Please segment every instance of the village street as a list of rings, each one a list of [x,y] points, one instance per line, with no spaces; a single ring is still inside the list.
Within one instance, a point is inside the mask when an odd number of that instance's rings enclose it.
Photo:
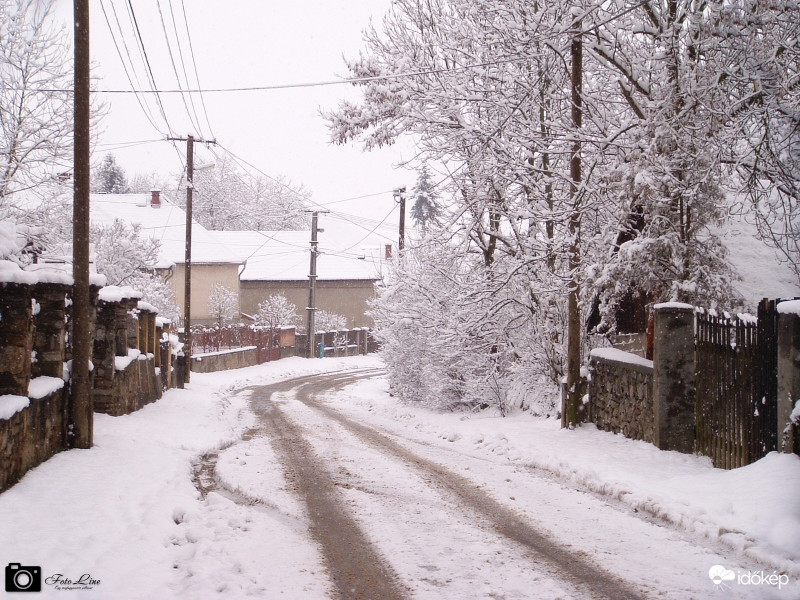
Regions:
[[[714,526],[699,509],[714,489],[697,490],[698,506],[670,500],[662,480],[712,481],[717,472],[696,457],[684,457],[590,428],[580,432],[559,431],[556,423],[520,414],[506,419],[487,413],[437,414],[422,407],[404,406],[389,396],[380,361],[370,356],[350,359],[288,360],[251,368],[211,374],[194,374],[186,390],[171,390],[159,401],[125,417],[96,416],[97,438],[93,449],[63,452],[26,475],[18,484],[0,496],[0,561],[42,567],[42,598],[416,598],[420,599],[689,598],[797,598],[800,566],[791,552],[782,551],[746,530],[709,533]],[[655,482],[648,501],[634,501],[639,491],[619,492],[626,473],[635,474],[637,461]],[[545,449],[533,461],[524,449],[525,437],[542,438]],[[560,456],[572,463],[573,475],[555,466],[541,467],[548,456]],[[735,506],[738,482],[714,498]],[[720,564],[736,579],[711,580],[709,569]],[[582,480],[586,458],[597,454],[595,475]],[[612,461],[618,462],[619,479],[601,472]],[[777,469],[781,481],[795,475],[794,456],[789,469]],[[777,574],[773,584],[752,577]],[[84,574],[96,584],[77,584]],[[758,496],[759,490],[750,486],[747,496]]]
[[[443,449],[396,428],[391,433],[347,414],[348,401],[360,383],[381,378],[381,370],[372,369],[297,378],[271,385],[245,388],[259,424],[225,450],[205,455],[196,468],[196,482],[203,495],[219,494],[229,501],[290,526],[298,546],[312,542],[308,558],[299,565],[288,560],[285,567],[302,578],[309,597],[388,598],[703,598],[715,590],[705,565],[748,566],[719,545],[705,543],[607,499],[564,484],[534,470]],[[726,597],[767,597],[768,589],[727,591]],[[259,583],[252,572],[252,585]],[[325,580],[315,577],[325,571]]]

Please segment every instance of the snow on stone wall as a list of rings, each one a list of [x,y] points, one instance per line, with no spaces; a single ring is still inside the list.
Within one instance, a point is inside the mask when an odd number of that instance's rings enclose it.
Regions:
[[[629,438],[654,443],[653,374],[653,363],[636,355],[618,350],[605,348],[592,350],[589,369],[591,376],[589,382],[588,420],[596,424],[599,429],[622,434]]]

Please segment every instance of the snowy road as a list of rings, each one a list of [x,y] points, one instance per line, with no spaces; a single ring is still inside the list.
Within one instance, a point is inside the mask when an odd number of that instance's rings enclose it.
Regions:
[[[187,532],[188,548],[207,537],[203,564],[208,564],[208,552],[224,556],[227,546],[251,545],[257,553],[259,535],[280,536],[284,552],[239,563],[234,574],[239,588],[249,578],[252,592],[265,597],[398,598],[443,599],[464,598],[546,599],[565,598],[706,598],[718,591],[707,577],[710,564],[747,568],[731,551],[646,518],[615,502],[569,486],[531,469],[468,455],[424,439],[403,427],[372,424],[351,400],[363,384],[381,374],[375,369],[302,377],[275,384],[250,387],[237,393],[248,394],[257,422],[237,443],[202,457],[195,465],[195,484],[207,502],[229,512],[234,504],[238,528],[199,533],[196,524]],[[276,561],[285,578],[264,589],[258,575],[258,559]],[[772,590],[741,587],[723,590],[725,598],[785,597]],[[191,593],[192,564],[198,562],[196,548],[174,567],[187,573]],[[197,593],[209,583],[199,576]]]

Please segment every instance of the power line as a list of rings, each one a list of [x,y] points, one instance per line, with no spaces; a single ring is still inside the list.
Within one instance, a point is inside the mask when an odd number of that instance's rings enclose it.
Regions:
[[[221,88],[191,89],[157,89],[147,90],[101,89],[93,90],[94,93],[117,94],[137,93],[168,94],[195,93],[219,93],[269,91],[287,89],[322,87],[339,85],[367,83],[377,81],[396,80],[443,73],[463,71],[482,67],[513,63],[528,60],[529,56],[518,56],[509,58],[471,64],[460,67],[422,70],[391,74],[320,81],[270,85]],[[45,92],[67,92],[72,90],[41,89]]]
[[[139,27],[132,4],[131,0],[127,0],[127,6],[129,10],[129,16],[133,25],[138,43],[138,47],[146,66],[147,72],[152,90],[142,90],[138,93],[154,93],[159,107],[168,129],[170,135],[173,135],[173,130],[170,125],[162,102],[160,97],[160,93],[157,86]]]
[[[169,38],[160,0],[156,0],[157,7],[164,37],[173,71],[175,75],[178,86],[182,91],[181,81]],[[186,96],[181,90],[181,98],[188,117],[195,130],[202,135],[202,131],[198,123],[196,112],[190,109],[186,100]],[[180,51],[180,43],[176,36],[176,42]],[[186,83],[188,88],[189,83],[187,78]],[[185,76],[185,65],[183,68]]]
[[[198,88],[201,87],[193,45],[185,7],[184,0],[181,0],[181,6],[187,38],[189,45],[190,55],[194,70],[195,78]],[[209,128],[209,131],[212,137],[216,137],[213,132],[202,92],[200,92],[199,95],[206,122]],[[172,11],[172,4],[170,0],[170,8]]]
[[[163,137],[158,139],[123,142],[109,142],[96,144],[96,147],[108,150],[122,149],[155,143],[160,143],[164,141]]]
[[[135,91],[137,86],[135,86],[119,46],[116,35],[114,31],[107,13],[103,0],[100,0],[100,5],[111,36],[124,70],[127,79],[132,87]],[[132,59],[123,34],[114,6],[112,1],[111,5],[115,20],[119,29],[122,43],[131,66],[131,70],[138,85],[138,77],[134,68]],[[137,92],[136,99],[146,118],[157,132],[163,135],[165,135],[156,124],[151,111],[143,104],[143,100]]]

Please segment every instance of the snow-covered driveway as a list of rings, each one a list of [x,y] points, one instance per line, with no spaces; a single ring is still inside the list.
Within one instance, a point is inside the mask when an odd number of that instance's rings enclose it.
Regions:
[[[748,468],[727,472],[711,468],[704,458],[669,453],[588,427],[571,433],[522,413],[505,419],[489,413],[440,414],[420,406],[405,406],[388,396],[379,359],[363,357],[350,359],[288,360],[232,372],[195,375],[186,390],[170,390],[161,400],[125,417],[95,416],[95,447],[61,453],[26,475],[18,484],[0,495],[0,563],[42,567],[42,598],[164,599],[251,598],[312,600],[330,598],[509,599],[602,598],[799,598],[800,554],[796,549],[800,520],[800,462],[793,456],[771,456]],[[781,576],[781,586],[752,578],[756,574]],[[728,579],[711,580],[709,570],[718,565]],[[85,573],[96,585],[77,584]]]

